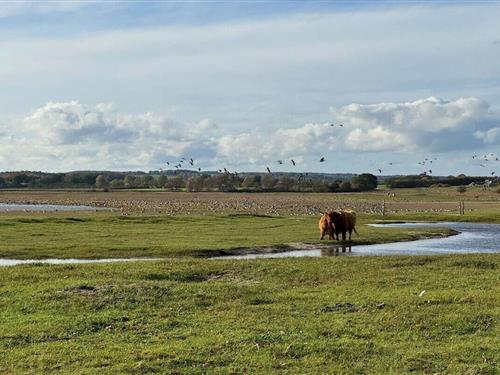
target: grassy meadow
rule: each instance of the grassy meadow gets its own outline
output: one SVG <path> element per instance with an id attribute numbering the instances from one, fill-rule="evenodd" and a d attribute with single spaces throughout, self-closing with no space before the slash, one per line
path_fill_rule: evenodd
<path id="1" fill-rule="evenodd" d="M 353 202 L 367 208 L 368 195 L 343 194 L 301 196 L 284 194 L 273 203 L 272 196 L 228 194 L 203 196 L 180 193 L 169 201 L 170 193 L 161 200 L 161 193 L 123 192 L 128 198 L 111 193 L 59 193 L 25 192 L 21 201 L 63 203 L 62 194 L 72 194 L 73 203 L 106 202 L 99 206 L 117 206 L 115 211 L 34 213 L 14 212 L 0 214 L 0 258 L 40 259 L 49 257 L 70 258 L 159 257 L 164 260 L 129 263 L 61 265 L 35 264 L 0 268 L 0 373 L 142 374 L 155 373 L 190 374 L 235 373 L 428 374 L 497 374 L 500 357 L 498 321 L 500 313 L 499 274 L 500 254 L 483 254 L 432 256 L 340 257 L 239 260 L 213 260 L 206 257 L 248 249 L 274 248 L 279 250 L 295 243 L 318 244 L 317 214 L 303 211 L 339 203 L 348 207 Z M 440 206 L 457 200 L 457 193 L 439 191 L 420 199 L 421 190 L 398 193 L 404 207 L 383 217 L 389 220 L 456 220 L 500 222 L 500 204 L 495 193 L 477 199 L 471 195 L 466 216 Z M 380 243 L 451 234 L 445 229 L 419 229 L 375 228 L 364 224 L 382 219 L 380 214 L 360 211 L 357 237 L 353 234 L 353 244 Z M 190 215 L 171 215 L 162 211 L 167 207 L 189 208 Z M 267 215 L 269 207 L 283 203 L 285 215 Z M 260 208 L 245 215 L 236 211 L 245 206 Z M 216 200 L 217 212 L 207 210 L 209 199 Z M 7 192 L 10 202 L 17 193 Z"/>

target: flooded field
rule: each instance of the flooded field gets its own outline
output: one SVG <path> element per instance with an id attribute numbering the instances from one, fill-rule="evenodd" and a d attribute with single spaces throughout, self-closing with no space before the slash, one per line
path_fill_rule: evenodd
<path id="1" fill-rule="evenodd" d="M 500 252 L 500 224 L 493 224 L 450 222 L 439 222 L 433 223 L 420 223 L 367 224 L 372 226 L 390 228 L 445 227 L 449 228 L 460 233 L 448 237 L 382 244 L 353 246 L 345 245 L 333 245 L 327 249 L 301 250 L 261 254 L 249 254 L 221 257 L 217 259 L 247 259 L 293 257 L 349 256 L 376 256 L 399 255 L 421 255 L 444 254 L 485 253 L 493 253 Z"/>

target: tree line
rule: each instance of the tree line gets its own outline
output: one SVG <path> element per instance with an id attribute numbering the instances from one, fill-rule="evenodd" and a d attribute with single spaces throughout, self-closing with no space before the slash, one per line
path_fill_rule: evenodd
<path id="1" fill-rule="evenodd" d="M 487 181 L 491 181 L 493 183 L 498 183 L 498 177 L 468 176 L 462 174 L 457 176 L 451 176 L 441 177 L 431 176 L 424 174 L 420 175 L 412 175 L 392 177 L 385 180 L 385 184 L 392 189 L 399 188 L 435 187 L 464 186 L 473 184 L 482 185 Z"/>
<path id="2" fill-rule="evenodd" d="M 268 191 L 323 192 L 341 192 L 366 191 L 376 189 L 378 182 L 376 176 L 366 173 L 355 176 L 338 179 L 325 175 L 318 174 L 304 175 L 290 173 L 268 174 L 256 174 L 207 173 L 199 173 L 188 171 L 173 173 L 169 171 L 165 173 L 153 171 L 149 173 L 143 172 L 135 172 L 84 171 L 80 172 L 56 173 L 32 172 L 6 172 L 0 173 L 0 188 L 34 188 L 42 189 L 65 188 L 84 188 L 105 190 L 158 188 L 173 191 L 186 191 L 190 192 L 207 191 L 251 191 L 255 192 Z"/>

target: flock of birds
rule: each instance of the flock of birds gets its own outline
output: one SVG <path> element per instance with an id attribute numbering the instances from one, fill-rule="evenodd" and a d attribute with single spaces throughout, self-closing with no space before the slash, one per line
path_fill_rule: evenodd
<path id="1" fill-rule="evenodd" d="M 195 162 L 193 158 L 181 157 L 178 163 L 174 164 L 168 161 L 166 162 L 167 166 L 174 166 L 174 174 L 175 174 L 184 167 L 186 163 L 193 167 L 194 167 Z M 476 154 L 472 155 L 472 159 L 481 161 L 480 167 L 486 168 L 487 167 L 486 163 L 495 161 L 499 163 L 499 157 L 492 153 L 480 157 Z M 434 162 L 439 160 L 435 157 L 431 158 L 426 158 L 416 163 L 426 169 L 421 174 L 428 175 L 433 174 L 432 166 Z M 286 163 L 290 163 L 293 167 L 297 166 L 297 162 L 293 159 L 288 160 L 278 159 L 277 162 L 278 165 L 283 165 Z M 218 173 L 222 173 L 228 175 L 238 176 L 238 172 L 231 172 L 225 167 L 217 170 Z M 329 123 L 330 127 L 335 127 L 344 128 L 344 123 Z M 380 167 L 376 169 L 380 175 L 387 169 Z M 299 175 L 298 181 L 300 181 L 309 174 L 305 173 Z M 322 155 L 318 163 L 324 163 L 327 159 Z M 266 166 L 266 171 L 270 174 L 274 173 L 269 166 Z M 393 166 L 394 162 L 388 162 L 385 166 Z M 496 172 L 492 171 L 489 175 L 495 176 Z M 202 171 L 201 167 L 197 167 L 198 172 Z M 159 168 L 162 172 L 163 169 Z"/>
<path id="2" fill-rule="evenodd" d="M 484 155 L 481 157 L 480 157 L 477 155 L 472 155 L 472 159 L 479 160 L 482 162 L 479 165 L 480 167 L 485 168 L 487 167 L 486 163 L 491 162 L 499 162 L 500 160 L 495 154 L 491 153 L 490 154 Z M 494 171 L 489 174 L 492 176 L 496 175 L 495 174 L 495 172 Z"/>

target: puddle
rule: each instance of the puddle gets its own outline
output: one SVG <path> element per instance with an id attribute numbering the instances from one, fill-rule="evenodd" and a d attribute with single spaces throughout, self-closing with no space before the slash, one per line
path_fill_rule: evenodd
<path id="1" fill-rule="evenodd" d="M 382 244 L 349 246 L 333 244 L 327 248 L 319 249 L 297 250 L 275 253 L 232 255 L 219 257 L 213 259 L 248 259 L 294 257 L 348 256 L 376 256 L 399 255 L 421 255 L 444 254 L 483 253 L 493 253 L 500 252 L 500 224 L 465 223 L 461 222 L 413 222 L 411 223 L 373 224 L 368 225 L 379 227 L 390 228 L 445 227 L 461 232 L 457 235 L 430 239 Z"/>

